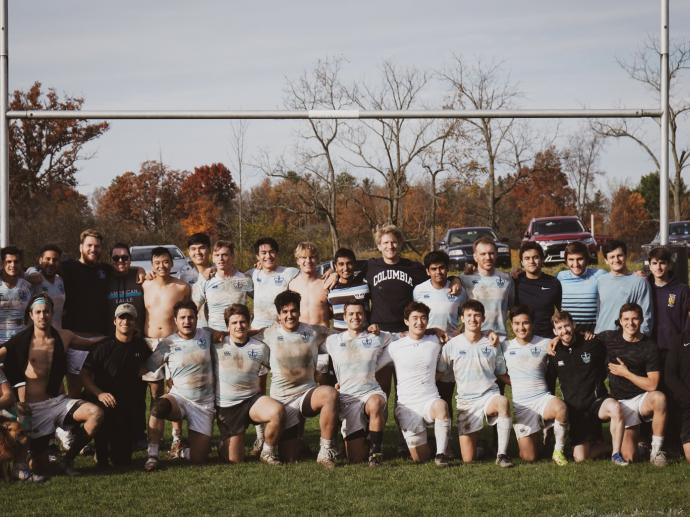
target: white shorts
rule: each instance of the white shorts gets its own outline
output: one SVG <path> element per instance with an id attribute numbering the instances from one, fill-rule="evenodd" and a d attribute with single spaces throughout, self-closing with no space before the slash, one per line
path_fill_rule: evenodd
<path id="1" fill-rule="evenodd" d="M 619 400 L 623 414 L 625 428 L 633 427 L 638 425 L 642 422 L 647 422 L 652 420 L 652 414 L 648 417 L 643 417 L 641 414 L 641 407 L 648 393 L 647 391 L 629 399 Z"/>
<path id="2" fill-rule="evenodd" d="M 146 382 L 155 382 L 159 381 L 164 380 L 165 376 L 165 365 L 163 365 L 154 371 L 148 372 L 142 376 L 142 380 Z M 144 338 L 144 340 L 150 350 L 154 352 L 163 338 Z"/>
<path id="3" fill-rule="evenodd" d="M 545 421 L 543 415 L 546 407 L 552 399 L 557 398 L 550 394 L 544 394 L 543 396 L 527 404 L 519 404 L 514 402 L 514 411 L 515 417 L 513 426 L 515 434 L 518 439 L 529 436 L 541 430 L 550 428 L 553 424 L 553 420 Z"/>
<path id="4" fill-rule="evenodd" d="M 312 387 L 300 395 L 284 403 L 283 403 L 286 413 L 286 417 L 284 425 L 284 429 L 288 429 L 301 423 L 304 419 L 302 412 L 302 407 L 305 399 L 316 387 Z"/>
<path id="5" fill-rule="evenodd" d="M 404 405 L 398 402 L 395 408 L 395 416 L 406 442 L 409 447 L 418 447 L 427 443 L 426 428 L 428 424 L 432 424 L 434 421 L 431 415 L 431 407 L 439 398 L 433 398 L 421 403 L 410 405 Z"/>
<path id="6" fill-rule="evenodd" d="M 212 436 L 213 421 L 215 413 L 213 402 L 206 405 L 198 404 L 171 392 L 164 396 L 173 398 L 179 407 L 182 417 L 187 420 L 189 429 L 207 436 Z"/>
<path id="7" fill-rule="evenodd" d="M 20 422 L 25 429 L 30 425 L 28 432 L 30 438 L 34 439 L 52 435 L 55 431 L 56 427 L 62 427 L 64 423 L 65 418 L 74 406 L 83 402 L 77 399 L 72 399 L 62 394 L 44 401 L 28 404 L 30 411 L 27 423 L 27 417 L 20 417 Z"/>
<path id="8" fill-rule="evenodd" d="M 501 396 L 499 390 L 495 389 L 487 392 L 478 398 L 469 400 L 457 399 L 457 426 L 459 435 L 468 435 L 480 431 L 484 426 L 485 421 L 490 426 L 496 425 L 497 419 L 497 414 L 492 416 L 487 416 L 487 407 L 494 398 Z"/>
<path id="9" fill-rule="evenodd" d="M 344 438 L 358 431 L 368 429 L 368 418 L 365 412 L 365 405 L 370 398 L 375 395 L 382 396 L 385 402 L 387 399 L 386 394 L 380 390 L 375 390 L 361 396 L 356 396 L 340 393 L 339 396 L 339 416 L 342 422 L 341 429 L 341 433 Z"/>
<path id="10" fill-rule="evenodd" d="M 77 350 L 72 348 L 68 348 L 66 353 L 67 367 L 67 374 L 79 375 L 81 371 L 83 365 L 90 351 L 84 350 Z"/>

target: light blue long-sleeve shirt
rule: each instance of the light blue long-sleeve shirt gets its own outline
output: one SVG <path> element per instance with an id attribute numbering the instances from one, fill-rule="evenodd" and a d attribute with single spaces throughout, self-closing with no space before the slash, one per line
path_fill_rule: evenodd
<path id="1" fill-rule="evenodd" d="M 643 313 L 643 320 L 640 331 L 649 336 L 653 327 L 651 294 L 649 284 L 644 278 L 634 274 L 616 275 L 610 273 L 597 278 L 597 287 L 599 311 L 596 324 L 595 333 L 616 329 L 615 323 L 619 316 L 621 306 L 627 303 L 636 303 L 641 306 Z"/>

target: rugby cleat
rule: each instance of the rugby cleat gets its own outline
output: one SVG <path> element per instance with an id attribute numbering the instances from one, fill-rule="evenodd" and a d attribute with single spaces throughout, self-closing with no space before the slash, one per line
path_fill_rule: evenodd
<path id="1" fill-rule="evenodd" d="M 660 467 L 665 467 L 668 463 L 665 452 L 660 450 L 654 454 L 650 454 L 650 463 L 655 466 Z"/>
<path id="2" fill-rule="evenodd" d="M 264 440 L 257 437 L 254 442 L 251 449 L 250 450 L 248 455 L 251 457 L 259 457 L 262 451 L 264 443 Z"/>
<path id="3" fill-rule="evenodd" d="M 563 452 L 564 451 L 558 450 L 554 450 L 552 455 L 552 459 L 556 465 L 560 466 L 564 466 L 568 464 L 568 461 Z"/>
<path id="4" fill-rule="evenodd" d="M 278 465 L 282 465 L 282 463 L 275 454 L 276 453 L 262 451 L 259 457 L 260 461 L 265 464 L 274 466 Z"/>
<path id="5" fill-rule="evenodd" d="M 144 464 L 144 470 L 147 472 L 151 472 L 157 469 L 159 461 L 158 457 L 153 456 L 149 456 Z"/>
<path id="6" fill-rule="evenodd" d="M 379 452 L 377 453 L 372 453 L 369 455 L 368 464 L 369 467 L 377 467 L 383 464 L 383 454 Z"/>
<path id="7" fill-rule="evenodd" d="M 320 465 L 329 470 L 334 469 L 336 465 L 335 460 L 337 456 L 337 452 L 335 449 L 322 447 L 319 451 L 316 462 Z"/>
<path id="8" fill-rule="evenodd" d="M 446 468 L 450 466 L 448 459 L 445 454 L 440 453 L 435 456 L 434 462 L 437 467 L 442 468 Z"/>
<path id="9" fill-rule="evenodd" d="M 502 468 L 510 468 L 514 466 L 509 456 L 505 454 L 499 454 L 497 457 L 495 462 L 497 466 L 501 467 Z"/>
<path id="10" fill-rule="evenodd" d="M 611 461 L 614 465 L 621 466 L 628 466 L 629 464 L 622 456 L 619 451 L 611 456 Z"/>
<path id="11" fill-rule="evenodd" d="M 180 458 L 183 451 L 183 444 L 181 439 L 174 439 L 171 444 L 168 454 L 168 458 L 172 460 Z"/>

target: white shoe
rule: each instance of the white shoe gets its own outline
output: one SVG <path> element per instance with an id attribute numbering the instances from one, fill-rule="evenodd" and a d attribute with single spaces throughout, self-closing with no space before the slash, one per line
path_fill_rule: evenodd
<path id="1" fill-rule="evenodd" d="M 336 465 L 335 460 L 337 456 L 337 452 L 334 448 L 329 448 L 321 447 L 317 456 L 317 463 L 329 470 L 333 469 Z"/>

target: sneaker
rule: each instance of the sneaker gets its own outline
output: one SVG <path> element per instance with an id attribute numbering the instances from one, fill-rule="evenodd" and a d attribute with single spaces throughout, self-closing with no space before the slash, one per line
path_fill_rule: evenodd
<path id="1" fill-rule="evenodd" d="M 26 464 L 22 463 L 15 463 L 12 470 L 11 477 L 14 479 L 21 481 L 29 481 L 32 475 L 31 471 Z"/>
<path id="2" fill-rule="evenodd" d="M 495 462 L 499 467 L 504 468 L 510 468 L 514 466 L 509 456 L 505 454 L 499 454 L 497 457 Z"/>
<path id="3" fill-rule="evenodd" d="M 335 460 L 337 455 L 337 451 L 332 448 L 326 448 L 322 447 L 319 451 L 316 461 L 317 463 L 325 468 L 330 470 L 336 467 Z"/>
<path id="4" fill-rule="evenodd" d="M 563 451 L 558 450 L 554 450 L 552 455 L 552 459 L 556 465 L 560 466 L 564 466 L 568 464 L 568 461 L 563 452 Z"/>
<path id="5" fill-rule="evenodd" d="M 168 454 L 168 458 L 172 460 L 180 458 L 183 450 L 183 445 L 181 439 L 174 439 L 171 444 Z"/>
<path id="6" fill-rule="evenodd" d="M 261 454 L 263 449 L 264 442 L 265 441 L 257 437 L 254 442 L 251 449 L 250 450 L 248 455 L 251 457 L 260 457 Z"/>
<path id="7" fill-rule="evenodd" d="M 95 454 L 95 448 L 91 445 L 93 444 L 89 443 L 86 445 L 81 449 L 79 454 L 83 456 L 87 456 Z"/>
<path id="8" fill-rule="evenodd" d="M 611 456 L 611 462 L 616 465 L 619 466 L 628 466 L 629 464 L 622 456 L 619 451 Z"/>
<path id="9" fill-rule="evenodd" d="M 80 474 L 74 467 L 72 461 L 66 459 L 62 459 L 64 460 L 60 464 L 60 468 L 62 472 L 66 475 L 70 477 L 78 476 Z"/>
<path id="10" fill-rule="evenodd" d="M 449 463 L 448 459 L 445 455 L 445 454 L 440 453 L 442 454 L 437 454 L 434 461 L 436 466 L 442 468 L 444 468 L 449 467 Z"/>
<path id="11" fill-rule="evenodd" d="M 153 456 L 149 456 L 146 461 L 144 465 L 144 470 L 147 472 L 151 472 L 157 469 L 159 461 L 158 457 Z"/>
<path id="12" fill-rule="evenodd" d="M 371 453 L 369 456 L 368 463 L 369 467 L 376 467 L 380 466 L 383 462 L 383 454 L 379 452 L 377 453 Z"/>
<path id="13" fill-rule="evenodd" d="M 656 454 L 650 454 L 650 463 L 655 466 L 659 467 L 663 467 L 667 466 L 667 462 L 666 453 L 660 449 Z"/>
<path id="14" fill-rule="evenodd" d="M 274 466 L 283 464 L 273 452 L 269 453 L 269 452 L 262 451 L 259 457 L 260 461 L 265 464 Z"/>

